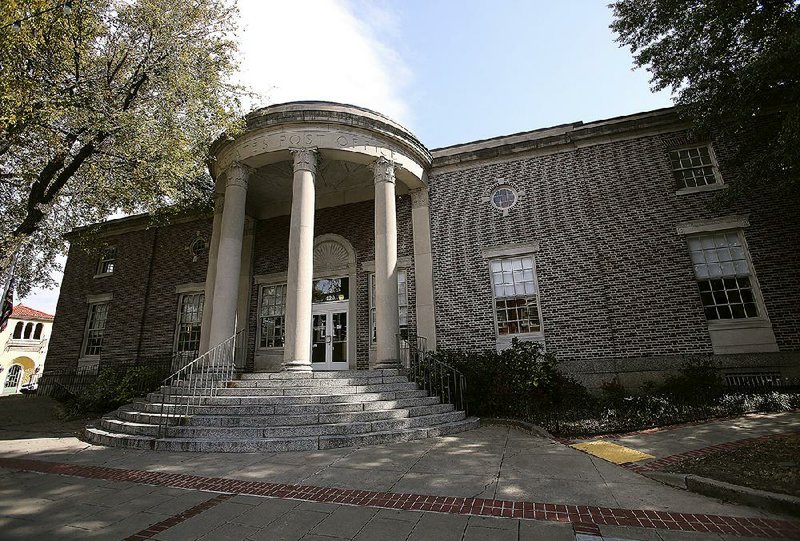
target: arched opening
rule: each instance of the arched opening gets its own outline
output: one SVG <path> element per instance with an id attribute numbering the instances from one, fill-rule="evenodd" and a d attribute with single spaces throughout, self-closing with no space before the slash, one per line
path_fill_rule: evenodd
<path id="1" fill-rule="evenodd" d="M 21 366 L 17 364 L 13 364 L 9 369 L 5 379 L 3 390 L 4 393 L 11 393 L 16 392 L 18 388 L 20 383 L 23 370 Z"/>
<path id="2" fill-rule="evenodd" d="M 33 323 L 30 322 L 26 324 L 24 334 L 24 339 L 30 339 L 33 329 Z"/>
<path id="3" fill-rule="evenodd" d="M 22 337 L 23 329 L 24 325 L 21 321 L 16 323 L 13 333 L 13 338 L 16 339 L 21 339 Z"/>
<path id="4" fill-rule="evenodd" d="M 33 339 L 41 339 L 42 335 L 43 325 L 42 323 L 38 323 L 35 328 Z"/>

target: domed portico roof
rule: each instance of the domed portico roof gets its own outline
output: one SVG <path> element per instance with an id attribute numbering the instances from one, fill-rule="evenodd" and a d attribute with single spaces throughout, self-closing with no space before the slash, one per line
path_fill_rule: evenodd
<path id="1" fill-rule="evenodd" d="M 313 148 L 317 150 L 321 165 L 321 193 L 351 191 L 361 185 L 372 184 L 365 169 L 379 157 L 388 158 L 395 163 L 398 186 L 403 185 L 408 190 L 425 187 L 427 183 L 426 173 L 431 163 L 431 154 L 409 130 L 380 113 L 352 105 L 319 101 L 303 101 L 273 105 L 256 110 L 245 116 L 246 126 L 245 132 L 233 138 L 221 138 L 212 145 L 213 162 L 210 170 L 215 177 L 222 175 L 233 162 L 241 162 L 255 170 L 256 184 L 261 184 L 259 198 L 280 199 L 285 198 L 288 184 L 277 179 L 284 178 L 288 181 L 291 175 L 291 150 L 299 148 Z"/>

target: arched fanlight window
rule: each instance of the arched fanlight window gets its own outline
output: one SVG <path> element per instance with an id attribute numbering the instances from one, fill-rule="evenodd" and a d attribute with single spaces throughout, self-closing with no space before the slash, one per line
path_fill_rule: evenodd
<path id="1" fill-rule="evenodd" d="M 33 339 L 41 339 L 42 332 L 43 328 L 43 324 L 42 323 L 38 323 L 35 328 Z"/>
<path id="2" fill-rule="evenodd" d="M 24 339 L 30 339 L 33 329 L 33 323 L 30 322 L 25 325 Z"/>
<path id="3" fill-rule="evenodd" d="M 13 332 L 13 338 L 16 339 L 21 339 L 22 337 L 23 329 L 24 325 L 22 321 L 18 322 L 17 322 Z"/>

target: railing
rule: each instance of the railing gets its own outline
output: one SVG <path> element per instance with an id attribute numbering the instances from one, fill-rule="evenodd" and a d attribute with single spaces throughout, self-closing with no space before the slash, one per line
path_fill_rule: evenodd
<path id="1" fill-rule="evenodd" d="M 427 352 L 427 338 L 414 335 L 403 336 L 398 333 L 397 337 L 400 351 L 401 365 L 407 372 L 410 380 L 416 383 L 422 389 L 426 390 L 429 396 L 438 396 L 443 403 L 453 404 L 456 410 L 462 410 L 468 415 L 468 406 L 465 396 L 467 388 L 467 380 L 463 373 L 455 368 L 443 362 L 437 360 Z"/>
<path id="2" fill-rule="evenodd" d="M 114 372 L 113 380 L 118 381 L 122 380 L 131 369 L 143 370 L 145 377 L 139 377 L 133 382 L 135 390 L 144 394 L 157 389 L 163 379 L 177 370 L 186 363 L 181 359 L 186 353 L 173 354 L 169 353 L 162 353 L 145 356 L 139 356 L 134 360 L 121 362 L 106 360 L 99 360 L 95 363 L 78 367 L 45 369 L 38 381 L 38 394 L 64 400 L 78 396 L 88 387 L 95 383 L 101 373 L 109 370 Z"/>
<path id="3" fill-rule="evenodd" d="M 177 424 L 208 398 L 217 396 L 217 391 L 231 380 L 236 370 L 236 359 L 241 357 L 244 349 L 243 331 L 240 331 L 190 362 L 164 380 L 161 386 L 161 408 L 159 422 L 158 438 L 164 437 L 169 426 Z"/>

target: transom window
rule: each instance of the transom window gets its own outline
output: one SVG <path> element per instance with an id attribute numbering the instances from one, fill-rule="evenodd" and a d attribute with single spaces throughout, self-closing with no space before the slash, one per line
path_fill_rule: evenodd
<path id="1" fill-rule="evenodd" d="M 260 297 L 259 324 L 259 348 L 283 347 L 285 335 L 285 320 L 286 294 L 287 284 L 279 284 L 277 285 L 265 285 L 261 286 Z"/>
<path id="2" fill-rule="evenodd" d="M 535 279 L 533 256 L 523 256 L 492 260 L 490 264 L 491 276 L 495 300 L 496 330 L 498 335 L 509 335 L 541 332 L 541 323 L 538 305 L 538 292 Z"/>
<path id="3" fill-rule="evenodd" d="M 341 301 L 349 299 L 349 279 L 345 277 L 343 278 L 327 278 L 313 281 L 312 296 L 312 302 L 317 303 Z"/>
<path id="4" fill-rule="evenodd" d="M 202 316 L 204 307 L 204 293 L 192 293 L 181 295 L 179 303 L 178 323 L 176 345 L 176 352 L 183 352 L 194 353 L 199 352 Z"/>
<path id="5" fill-rule="evenodd" d="M 710 320 L 740 319 L 759 316 L 759 312 L 755 298 L 750 268 L 738 231 L 722 231 L 690 237 L 688 241 L 695 273 L 706 318 Z"/>
<path id="6" fill-rule="evenodd" d="M 88 319 L 85 338 L 84 356 L 97 356 L 101 354 L 103 343 L 104 333 L 108 312 L 108 303 L 97 303 L 89 305 Z"/>
<path id="7" fill-rule="evenodd" d="M 397 274 L 398 278 L 398 300 L 399 324 L 401 336 L 407 336 L 408 328 L 408 297 L 407 274 L 405 270 L 398 270 Z M 369 281 L 370 295 L 369 299 L 370 315 L 370 329 L 371 343 L 375 344 L 377 340 L 376 337 L 376 301 L 375 276 L 373 272 L 369 277 Z"/>
<path id="8" fill-rule="evenodd" d="M 711 153 L 710 146 L 704 146 L 674 150 L 669 152 L 672 167 L 678 188 L 690 188 L 710 185 L 721 184 L 721 179 Z"/>
<path id="9" fill-rule="evenodd" d="M 100 274 L 109 274 L 113 273 L 115 268 L 116 252 L 116 247 L 109 247 L 104 250 L 101 256 L 98 266 L 97 273 Z"/>

